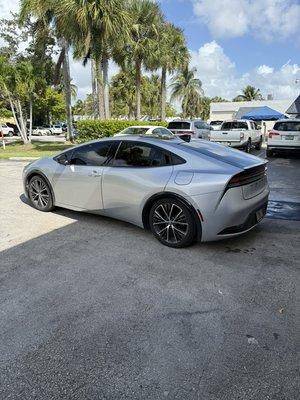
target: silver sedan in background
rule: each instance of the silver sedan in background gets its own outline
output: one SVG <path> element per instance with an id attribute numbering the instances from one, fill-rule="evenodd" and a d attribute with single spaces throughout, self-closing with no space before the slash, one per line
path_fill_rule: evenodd
<path id="1" fill-rule="evenodd" d="M 40 159 L 25 167 L 23 177 L 25 192 L 32 206 L 42 211 L 51 211 L 56 206 L 108 216 L 129 222 L 152 231 L 153 235 L 165 245 L 173 247 L 185 247 L 197 240 L 208 241 L 236 236 L 251 229 L 264 217 L 267 207 L 269 191 L 266 174 L 266 164 L 264 160 L 221 145 L 196 139 L 187 143 L 173 136 L 157 137 L 149 135 L 133 135 L 101 139 L 83 144 L 62 152 L 56 156 Z"/>

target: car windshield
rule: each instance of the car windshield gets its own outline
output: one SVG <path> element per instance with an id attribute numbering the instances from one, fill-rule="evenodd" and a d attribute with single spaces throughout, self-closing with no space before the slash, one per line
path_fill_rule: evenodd
<path id="1" fill-rule="evenodd" d="M 288 121 L 284 122 L 279 122 L 275 123 L 274 128 L 274 130 L 281 131 L 300 131 L 300 121 Z"/>
<path id="2" fill-rule="evenodd" d="M 149 129 L 150 128 L 140 127 L 129 127 L 120 132 L 120 134 L 129 135 L 133 135 L 133 134 L 137 135 L 141 135 L 146 133 Z"/>
<path id="3" fill-rule="evenodd" d="M 168 129 L 190 129 L 190 124 L 189 122 L 181 121 L 173 121 L 168 124 Z"/>

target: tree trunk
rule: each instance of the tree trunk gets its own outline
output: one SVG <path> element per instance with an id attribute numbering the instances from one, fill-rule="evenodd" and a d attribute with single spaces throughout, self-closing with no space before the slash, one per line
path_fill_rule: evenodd
<path id="1" fill-rule="evenodd" d="M 92 90 L 93 108 L 93 118 L 96 119 L 98 118 L 98 108 L 97 89 L 96 70 L 96 64 L 94 59 L 92 57 L 91 62 L 91 70 L 92 86 Z"/>
<path id="2" fill-rule="evenodd" d="M 32 124 L 33 120 L 32 122 L 33 116 L 33 105 L 32 96 L 30 96 L 29 105 L 29 118 L 30 120 L 29 125 L 30 123 L 29 128 L 29 142 L 31 142 L 32 132 Z"/>
<path id="3" fill-rule="evenodd" d="M 104 102 L 104 98 L 102 70 L 102 65 L 101 61 L 98 61 L 96 65 L 96 73 L 97 85 L 98 105 L 98 114 L 100 119 L 104 119 L 105 117 Z"/>
<path id="4" fill-rule="evenodd" d="M 166 68 L 163 67 L 162 69 L 161 78 L 161 94 L 160 92 L 161 98 L 161 110 L 160 117 L 161 121 L 165 121 L 166 117 Z"/>
<path id="5" fill-rule="evenodd" d="M 102 59 L 103 73 L 103 77 L 104 97 L 104 105 L 105 115 L 105 119 L 110 119 L 110 113 L 109 94 L 109 89 L 108 70 L 108 57 L 105 55 L 103 55 Z"/>
<path id="6" fill-rule="evenodd" d="M 136 85 L 136 111 L 135 116 L 136 120 L 140 120 L 141 116 L 141 64 L 140 60 L 137 60 L 135 65 L 136 71 L 135 81 Z"/>
<path id="7" fill-rule="evenodd" d="M 72 122 L 72 107 L 71 86 L 70 72 L 69 57 L 69 46 L 66 39 L 63 39 L 62 42 L 65 49 L 63 63 L 64 88 L 65 94 L 66 117 L 67 119 L 67 139 L 72 141 L 73 139 L 72 135 L 73 131 Z"/>
<path id="8" fill-rule="evenodd" d="M 19 123 L 21 130 L 20 130 L 22 138 L 24 142 L 24 143 L 28 143 L 28 140 L 26 126 L 26 122 L 24 121 L 22 109 L 21 103 L 19 99 L 18 99 L 16 103 L 17 107 L 18 115 L 19 113 Z"/>

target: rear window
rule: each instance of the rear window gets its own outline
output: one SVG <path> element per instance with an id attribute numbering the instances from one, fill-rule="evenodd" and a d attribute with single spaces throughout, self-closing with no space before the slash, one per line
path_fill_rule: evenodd
<path id="1" fill-rule="evenodd" d="M 246 122 L 236 121 L 233 121 L 229 122 L 225 122 L 222 124 L 222 128 L 223 130 L 240 129 L 248 129 L 248 126 Z"/>
<path id="2" fill-rule="evenodd" d="M 276 122 L 273 129 L 279 131 L 300 131 L 300 121 L 286 121 L 282 122 Z"/>
<path id="3" fill-rule="evenodd" d="M 212 126 L 218 125 L 222 124 L 223 121 L 211 121 L 210 124 Z"/>
<path id="4" fill-rule="evenodd" d="M 175 130 L 180 129 L 178 130 L 185 129 L 190 129 L 190 124 L 189 122 L 179 121 L 173 121 L 168 124 L 168 129 L 177 129 Z"/>

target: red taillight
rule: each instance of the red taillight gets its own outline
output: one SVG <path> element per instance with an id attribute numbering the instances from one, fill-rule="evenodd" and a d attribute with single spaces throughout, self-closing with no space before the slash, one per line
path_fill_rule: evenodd
<path id="1" fill-rule="evenodd" d="M 248 170 L 242 172 L 236 175 L 231 178 L 227 185 L 227 189 L 235 187 L 240 186 L 246 185 L 262 178 L 265 176 L 267 168 L 265 164 L 261 166 L 252 168 Z"/>
<path id="2" fill-rule="evenodd" d="M 270 131 L 268 135 L 268 138 L 272 139 L 273 136 L 279 136 L 279 133 L 274 131 Z"/>

